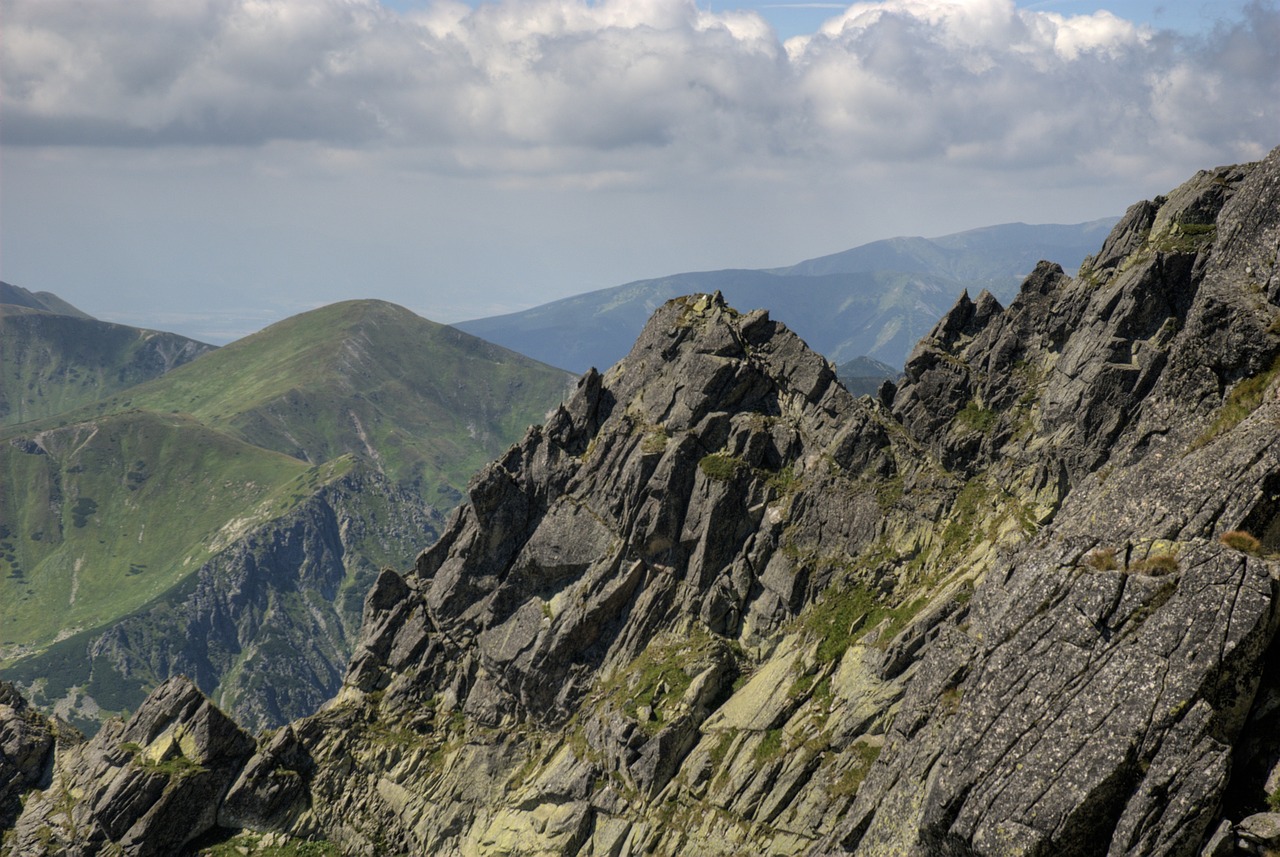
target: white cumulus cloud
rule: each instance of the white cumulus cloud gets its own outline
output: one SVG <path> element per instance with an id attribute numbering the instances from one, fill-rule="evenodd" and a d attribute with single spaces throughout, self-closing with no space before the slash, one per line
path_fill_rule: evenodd
<path id="1" fill-rule="evenodd" d="M 815 32 L 782 44 L 755 12 L 710 12 L 687 0 L 508 0 L 474 7 L 445 1 L 402 15 L 367 0 L 4 0 L 5 46 L 0 65 L 5 97 L 2 138 L 10 146 L 260 146 L 278 141 L 302 141 L 327 149 L 417 152 L 431 169 L 528 175 L 647 175 L 659 170 L 787 169 L 787 164 L 898 163 L 938 159 L 1018 167 L 1086 160 L 1119 150 L 1147 149 L 1155 157 L 1196 151 L 1255 156 L 1280 141 L 1273 104 L 1280 102 L 1280 15 L 1272 4 L 1254 4 L 1244 18 L 1197 41 L 1150 30 L 1105 12 L 1072 16 L 1017 8 L 1011 0 L 887 0 L 852 4 Z"/>

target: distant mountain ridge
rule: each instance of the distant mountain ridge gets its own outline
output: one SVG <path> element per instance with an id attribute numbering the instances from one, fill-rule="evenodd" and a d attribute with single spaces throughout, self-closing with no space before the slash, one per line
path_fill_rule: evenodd
<path id="1" fill-rule="evenodd" d="M 84 405 L 161 375 L 216 347 L 176 334 L 99 321 L 49 292 L 34 292 L 0 282 L 0 426 L 40 419 Z"/>
<path id="2" fill-rule="evenodd" d="M 1057 262 L 1068 268 L 1074 268 L 1098 247 L 1118 218 L 1104 218 L 1072 225 L 1011 223 L 978 228 L 934 238 L 900 237 L 875 241 L 849 250 L 804 261 L 792 266 L 772 270 L 778 274 L 816 276 L 826 274 L 880 271 L 927 271 L 948 276 L 959 281 L 1003 283 L 1012 270 L 1029 273 L 1042 258 Z"/>
<path id="3" fill-rule="evenodd" d="M 85 319 L 92 319 L 91 315 L 82 311 L 50 292 L 35 292 L 4 282 L 0 282 L 0 305 L 6 305 L 46 311 L 52 313 Z"/>
<path id="4" fill-rule="evenodd" d="M 903 374 L 889 365 L 868 357 L 859 357 L 836 366 L 836 375 L 847 390 L 855 395 L 874 395 L 886 380 L 898 381 Z"/>
<path id="5" fill-rule="evenodd" d="M 842 252 L 775 269 L 692 272 L 636 282 L 574 296 L 515 313 L 457 323 L 455 327 L 548 363 L 577 372 L 606 367 L 620 359 L 652 313 L 668 300 L 684 294 L 721 291 L 730 304 L 746 309 L 766 306 L 817 351 L 838 364 L 864 355 L 899 369 L 911 348 L 965 290 L 976 296 L 985 288 L 1007 302 L 1040 259 L 1049 259 L 1073 271 L 1099 245 L 1116 219 L 1112 218 L 1071 225 L 1001 224 L 935 238 L 897 238 L 874 242 Z"/>

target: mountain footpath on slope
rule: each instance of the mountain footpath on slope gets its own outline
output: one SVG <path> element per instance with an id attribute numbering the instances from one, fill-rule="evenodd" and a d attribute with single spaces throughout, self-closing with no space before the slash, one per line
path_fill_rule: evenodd
<path id="1" fill-rule="evenodd" d="M 830 364 L 764 311 L 736 312 L 718 294 L 683 297 L 660 306 L 625 359 L 604 374 L 589 372 L 560 409 L 477 475 L 436 543 L 405 573 L 383 570 L 365 601 L 361 635 L 339 692 L 322 710 L 253 741 L 208 707 L 185 679 L 171 679 L 134 716 L 82 744 L 16 709 L 27 750 L 53 766 L 34 790 L 20 769 L 2 771 L 26 796 L 4 844 L 14 854 L 157 853 L 228 846 L 253 851 L 320 840 L 338 854 L 522 854 L 1215 855 L 1265 847 L 1280 764 L 1276 632 L 1280 625 L 1280 454 L 1275 377 L 1280 345 L 1280 148 L 1260 163 L 1202 172 L 1167 196 L 1134 206 L 1074 279 L 1050 262 L 1039 265 L 1007 308 L 988 293 L 962 297 L 910 354 L 901 384 L 857 400 L 836 381 Z"/>

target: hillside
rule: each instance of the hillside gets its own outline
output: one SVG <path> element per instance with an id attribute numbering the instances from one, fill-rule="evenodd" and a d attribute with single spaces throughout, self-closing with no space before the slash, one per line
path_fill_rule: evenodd
<path id="1" fill-rule="evenodd" d="M 177 671 L 190 674 L 248 722 L 277 723 L 313 709 L 333 692 L 358 627 L 361 599 L 381 566 L 433 540 L 443 519 L 417 496 L 400 491 L 349 455 L 315 466 L 247 443 L 182 415 L 130 410 L 27 435 L 0 435 L 0 546 L 0 675 L 25 687 L 32 700 L 92 733 L 101 718 L 135 709 L 149 690 Z M 244 682 L 256 685 L 271 676 L 283 700 L 237 703 Z M 206 615 L 214 602 L 231 600 L 216 618 Z"/>
<path id="2" fill-rule="evenodd" d="M 348 453 L 365 457 L 394 481 L 413 487 L 429 502 L 445 509 L 453 506 L 471 475 L 559 401 L 570 381 L 569 375 L 386 302 L 365 300 L 338 303 L 292 317 L 234 343 L 154 383 L 129 392 L 130 405 L 160 412 L 179 411 L 253 444 L 317 464 Z"/>
<path id="3" fill-rule="evenodd" d="M 4 521 L 5 576 L 0 581 L 0 623 L 4 626 L 6 659 L 11 661 L 17 647 L 42 647 L 73 628 L 96 627 L 131 610 L 169 588 L 209 557 L 225 524 L 267 502 L 275 489 L 307 470 L 307 464 L 239 442 L 183 416 L 134 411 L 9 439 L 0 448 L 4 479 L 0 483 L 0 520 Z M 181 509 L 180 522 L 172 521 L 176 509 Z"/>
<path id="4" fill-rule="evenodd" d="M 0 281 L 0 305 L 38 310 L 58 315 L 64 315 L 88 320 L 93 318 L 51 292 L 32 292 L 26 289 Z"/>
<path id="5" fill-rule="evenodd" d="M 960 297 L 911 352 L 901 384 L 881 398 L 855 398 L 836 382 L 829 363 L 766 311 L 738 312 L 716 293 L 682 297 L 661 305 L 624 359 L 605 373 L 587 372 L 565 404 L 479 473 L 437 541 L 404 573 L 383 569 L 365 602 L 361 635 L 338 693 L 320 712 L 253 739 L 181 677 L 159 686 L 133 716 L 78 744 L 2 689 L 1 723 L 16 749 L 1 766 L 13 854 L 278 853 L 282 848 L 347 854 L 636 855 L 1226 855 L 1280 848 L 1277 819 L 1280 593 L 1280 398 L 1280 148 L 1259 163 L 1201 172 L 1168 195 L 1132 206 L 1076 278 L 1049 262 L 1036 267 L 1006 307 L 989 293 Z"/>
<path id="6" fill-rule="evenodd" d="M 98 717 L 136 707 L 148 691 L 175 672 L 186 672 L 243 718 L 258 725 L 277 724 L 310 711 L 335 691 L 359 625 L 362 596 L 382 566 L 400 561 L 433 541 L 469 475 L 467 462 L 485 461 L 559 401 L 568 378 L 562 373 L 382 302 L 343 303 L 297 316 L 118 395 L 45 420 L 0 431 L 0 518 L 5 528 L 0 541 L 0 676 L 20 683 L 36 701 L 92 730 Z M 266 682 L 281 700 L 265 702 L 254 695 Z"/>
<path id="7" fill-rule="evenodd" d="M 48 292 L 34 293 L 0 282 L 0 427 L 49 417 L 110 396 L 135 385 L 157 377 L 213 349 L 213 347 L 179 335 L 102 322 L 87 315 Z"/>
<path id="8" fill-rule="evenodd" d="M 966 289 L 974 295 L 987 288 L 1003 300 L 1013 297 L 1020 281 L 1044 258 L 1073 269 L 1098 246 L 1114 219 L 1068 226 L 1006 224 L 935 238 L 900 238 L 875 242 L 840 253 L 773 270 L 731 270 L 679 274 L 586 293 L 513 314 L 458 323 L 455 327 L 558 366 L 582 373 L 592 366 L 603 369 L 620 360 L 651 314 L 666 301 L 684 294 L 722 292 L 730 303 L 744 309 L 766 307 L 817 351 L 838 364 L 866 355 L 898 369 L 915 343 Z"/>

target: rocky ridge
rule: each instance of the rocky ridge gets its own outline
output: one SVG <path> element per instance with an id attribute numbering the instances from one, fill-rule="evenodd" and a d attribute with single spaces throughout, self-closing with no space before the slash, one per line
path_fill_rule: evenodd
<path id="1" fill-rule="evenodd" d="M 175 678 L 159 686 L 127 723 L 111 721 L 91 740 L 62 750 L 48 786 L 30 798 L 12 833 L 14 854 L 38 853 L 80 855 L 114 852 L 135 855 L 171 855 L 215 825 L 218 805 L 229 784 L 254 751 L 254 741 L 202 695 L 188 679 Z"/>
<path id="2" fill-rule="evenodd" d="M 627 358 L 605 374 L 587 373 L 566 405 L 473 480 L 467 501 L 408 574 L 384 570 L 366 599 L 360 640 L 340 692 L 323 710 L 250 744 L 174 682 L 84 748 L 61 750 L 4 843 L 11 853 L 53 853 L 71 830 L 91 829 L 79 853 L 181 846 L 166 813 L 189 798 L 197 825 L 332 842 L 342 853 L 551 854 L 1219 855 L 1258 852 L 1276 828 L 1267 801 L 1280 790 L 1280 676 L 1274 669 L 1280 541 L 1280 460 L 1274 380 L 1280 348 L 1280 149 L 1258 164 L 1202 172 L 1168 196 L 1134 206 L 1076 279 L 1042 263 L 1007 309 L 988 294 L 962 298 L 910 355 L 902 384 L 856 400 L 836 382 L 830 365 L 762 311 L 740 315 L 714 294 L 674 300 L 658 310 Z M 148 770 L 152 760 L 188 759 L 208 776 L 186 789 L 181 770 Z M 217 750 L 162 738 L 196 726 L 224 738 Z"/>

